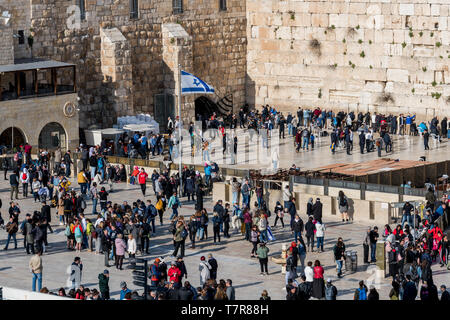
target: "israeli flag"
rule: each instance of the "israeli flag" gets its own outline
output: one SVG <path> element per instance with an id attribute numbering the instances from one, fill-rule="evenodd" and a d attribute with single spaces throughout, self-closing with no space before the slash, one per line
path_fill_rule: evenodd
<path id="1" fill-rule="evenodd" d="M 181 71 L 181 84 L 182 94 L 193 94 L 197 93 L 204 94 L 212 94 L 215 92 L 214 88 L 209 85 L 203 81 L 199 78 L 189 73 L 182 70 Z"/>
<path id="2" fill-rule="evenodd" d="M 267 225 L 268 240 L 271 241 L 275 241 L 276 239 L 273 235 L 271 230 L 269 225 L 268 227 Z"/>

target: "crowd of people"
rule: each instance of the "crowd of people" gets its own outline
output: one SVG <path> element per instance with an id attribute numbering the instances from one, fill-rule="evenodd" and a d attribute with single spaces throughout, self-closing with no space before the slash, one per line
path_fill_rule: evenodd
<path id="1" fill-rule="evenodd" d="M 309 200 L 306 206 L 307 221 L 303 221 L 296 207 L 296 199 L 287 185 L 272 211 L 266 202 L 263 185 L 246 177 L 240 182 L 234 177 L 231 182 L 232 202 L 218 200 L 210 213 L 204 206 L 204 196 L 210 192 L 214 181 L 220 178 L 220 170 L 217 163 L 209 161 L 208 142 L 204 139 L 202 149 L 205 166 L 203 174 L 185 165 L 180 175 L 172 173 L 169 167 L 149 173 L 136 166 L 129 175 L 123 165 L 115 166 L 107 162 L 107 155 L 112 153 L 111 147 L 105 144 L 88 148 L 82 145 L 76 151 L 82 164 L 75 178 L 80 191 L 75 190 L 71 176 L 73 163 L 71 153 L 39 151 L 37 159 L 31 158 L 31 146 L 26 145 L 14 155 L 13 164 L 3 164 L 6 180 L 8 171 L 11 197 L 8 221 L 3 223 L 8 236 L 4 250 L 8 250 L 11 240 L 17 249 L 16 233 L 20 230 L 24 237 L 24 250 L 31 255 L 30 266 L 33 276 L 32 290 L 85 300 L 110 299 L 108 268 L 98 275 L 99 289 L 89 289 L 80 285 L 83 269 L 80 257 L 76 257 L 71 266 L 71 287 L 67 295 L 63 288 L 53 293 L 42 287 L 42 255 L 49 250 L 47 232 L 53 233 L 51 225 L 51 209 L 55 209 L 67 241 L 67 250 L 79 252 L 85 251 L 104 255 L 104 268 L 114 267 L 118 270 L 133 269 L 136 265 L 136 255 L 146 256 L 150 253 L 150 238 L 162 235 L 156 232 L 157 220 L 161 229 L 165 212 L 170 211 L 169 224 L 163 229 L 171 234 L 174 261 L 168 267 L 163 257 L 155 259 L 149 268 L 151 287 L 147 300 L 235 300 L 235 293 L 231 279 L 217 281 L 218 261 L 211 255 L 201 257 L 198 270 L 200 287 L 194 288 L 187 279 L 187 269 L 183 260 L 188 238 L 192 249 L 196 249 L 196 242 L 208 240 L 208 225 L 212 226 L 213 243 L 218 245 L 232 236 L 248 242 L 249 259 L 257 259 L 261 276 L 267 276 L 270 253 L 269 242 L 275 240 L 272 230 L 279 228 L 280 232 L 288 225 L 292 240 L 287 252 L 285 282 L 287 300 L 323 299 L 335 300 L 339 292 L 331 278 L 325 279 L 325 269 L 318 257 L 331 255 L 336 264 L 337 278 L 345 277 L 344 263 L 348 257 L 343 238 L 339 237 L 333 246 L 332 252 L 324 250 L 326 223 L 322 216 L 323 206 L 319 198 Z M 365 264 L 376 263 L 377 242 L 384 238 L 393 288 L 388 297 L 393 300 L 413 300 L 417 295 L 423 300 L 434 300 L 438 297 L 431 270 L 432 263 L 438 263 L 443 267 L 448 265 L 449 243 L 447 235 L 436 224 L 437 219 L 449 210 L 447 196 L 437 201 L 435 188 L 428 183 L 427 204 L 416 208 L 407 202 L 402 209 L 402 221 L 392 232 L 388 224 L 381 233 L 376 226 L 366 228 L 363 245 Z M 331 151 L 335 152 L 337 146 L 343 146 L 349 154 L 353 147 L 353 132 L 359 133 L 361 153 L 370 152 L 384 144 L 388 153 L 392 150 L 391 134 L 421 134 L 425 137 L 429 128 L 421 130 L 414 125 L 414 115 L 403 116 L 359 114 L 300 109 L 295 117 L 290 114 L 285 119 L 282 113 L 265 105 L 261 111 L 240 112 L 223 120 L 213 116 L 205 126 L 217 129 L 224 136 L 225 126 L 255 129 L 262 136 L 271 137 L 270 131 L 277 127 L 281 138 L 285 138 L 285 126 L 295 142 L 296 150 L 314 148 L 314 139 L 325 129 L 331 129 Z M 168 119 L 169 139 L 157 134 L 149 139 L 143 134 L 136 133 L 119 151 L 120 155 L 136 152 L 145 158 L 163 153 L 167 141 L 170 159 L 177 153 L 176 140 L 170 135 L 180 124 Z M 142 198 L 131 202 L 114 203 L 109 197 L 116 183 L 139 184 Z M 374 287 L 368 288 L 362 280 L 354 295 L 354 300 L 379 300 L 379 294 Z M 42 207 L 20 219 L 19 188 L 23 199 L 31 198 Z M 342 222 L 349 223 L 349 198 L 341 191 L 337 199 Z M 431 132 L 440 139 L 447 134 L 447 121 L 434 119 L 429 123 Z M 128 289 L 126 283 L 122 283 L 121 299 L 143 299 L 139 294 Z M 186 216 L 179 213 L 186 200 L 196 202 L 194 211 Z M 440 300 L 449 298 L 444 286 Z M 88 202 L 92 202 L 92 212 L 86 212 Z M 264 292 L 260 299 L 269 300 L 268 292 Z M 373 139 L 374 132 L 380 133 L 380 140 Z M 151 184 L 153 193 L 147 191 L 147 184 Z M 254 193 L 257 200 L 253 203 L 249 203 Z M 197 148 L 195 138 L 191 148 Z M 155 195 L 155 202 L 148 198 Z"/>

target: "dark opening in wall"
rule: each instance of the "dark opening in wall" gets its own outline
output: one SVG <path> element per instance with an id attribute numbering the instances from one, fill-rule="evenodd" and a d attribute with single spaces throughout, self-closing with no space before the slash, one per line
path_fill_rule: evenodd
<path id="1" fill-rule="evenodd" d="M 24 44 L 25 42 L 24 32 L 23 30 L 19 30 L 18 32 L 19 38 L 18 37 L 19 44 Z"/>

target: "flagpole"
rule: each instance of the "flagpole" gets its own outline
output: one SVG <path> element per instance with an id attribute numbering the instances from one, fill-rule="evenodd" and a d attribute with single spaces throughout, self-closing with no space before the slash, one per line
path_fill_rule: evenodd
<path id="1" fill-rule="evenodd" d="M 179 189 L 180 199 L 181 199 L 183 192 L 182 193 L 183 188 L 182 173 L 182 143 L 181 139 L 182 135 L 181 122 L 181 105 L 182 93 L 181 72 L 181 64 L 178 64 L 178 78 L 179 84 L 178 101 L 179 127 L 179 151 L 179 171 L 180 191 Z"/>

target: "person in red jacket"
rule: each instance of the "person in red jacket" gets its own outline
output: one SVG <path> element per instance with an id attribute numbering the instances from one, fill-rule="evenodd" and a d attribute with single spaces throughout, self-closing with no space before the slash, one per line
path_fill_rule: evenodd
<path id="1" fill-rule="evenodd" d="M 138 175 L 138 183 L 140 184 L 141 188 L 141 190 L 144 196 L 145 196 L 146 188 L 146 182 L 148 175 L 145 171 L 145 169 L 143 168 L 141 168 L 141 172 Z"/>
<path id="2" fill-rule="evenodd" d="M 181 276 L 181 270 L 177 267 L 175 262 L 172 262 L 171 266 L 168 271 L 169 280 L 172 281 L 173 281 L 178 285 L 180 284 Z"/>

